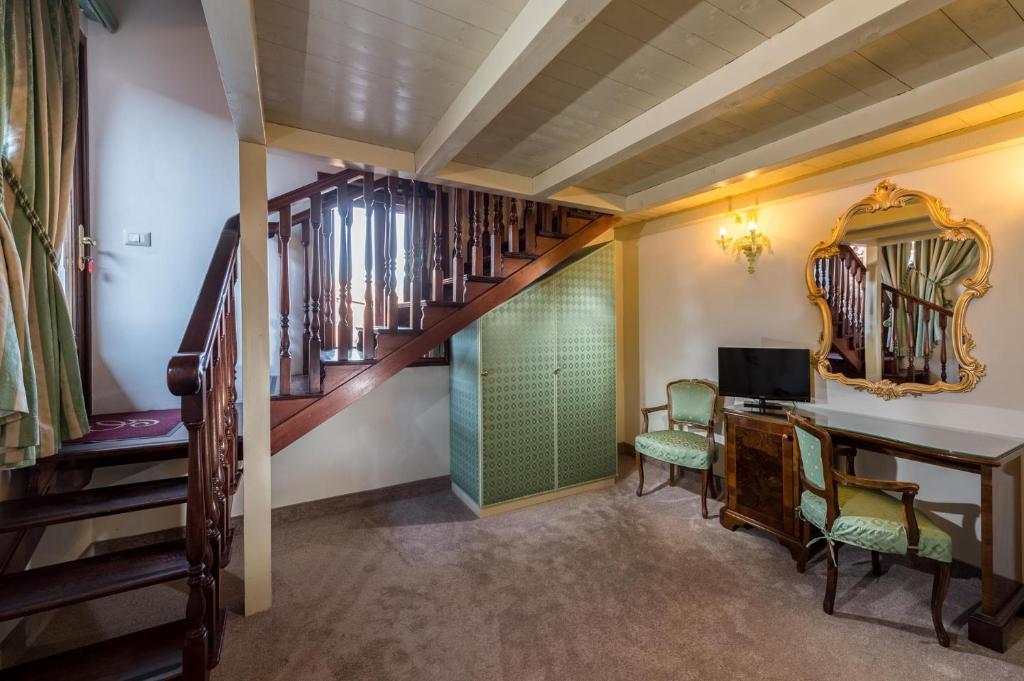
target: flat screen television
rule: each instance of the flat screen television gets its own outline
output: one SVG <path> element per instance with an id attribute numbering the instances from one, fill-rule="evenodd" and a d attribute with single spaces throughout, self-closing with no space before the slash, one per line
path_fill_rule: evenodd
<path id="1" fill-rule="evenodd" d="M 719 347 L 718 354 L 720 395 L 750 399 L 758 401 L 753 405 L 765 410 L 767 400 L 774 400 L 798 402 L 809 402 L 811 398 L 811 377 L 810 352 L 806 349 L 780 349 Z"/>

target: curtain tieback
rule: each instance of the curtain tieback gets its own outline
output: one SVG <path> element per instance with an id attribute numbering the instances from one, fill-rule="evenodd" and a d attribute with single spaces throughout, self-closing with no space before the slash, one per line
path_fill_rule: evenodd
<path id="1" fill-rule="evenodd" d="M 1 156 L 3 176 L 13 191 L 16 201 L 28 218 L 34 234 L 43 248 L 51 265 L 56 272 L 58 268 L 58 261 L 55 248 L 39 217 L 26 194 L 14 169 L 13 165 L 6 156 Z M 0 188 L 0 197 L 2 197 L 2 188 Z"/>

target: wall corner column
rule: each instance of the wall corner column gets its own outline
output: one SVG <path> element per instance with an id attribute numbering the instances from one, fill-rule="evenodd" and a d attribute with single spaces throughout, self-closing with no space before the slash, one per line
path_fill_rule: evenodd
<path id="1" fill-rule="evenodd" d="M 240 221 L 242 390 L 244 453 L 244 585 L 245 615 L 249 616 L 270 609 L 272 602 L 271 579 L 271 500 L 269 296 L 268 289 L 267 151 L 265 145 L 239 141 Z"/>

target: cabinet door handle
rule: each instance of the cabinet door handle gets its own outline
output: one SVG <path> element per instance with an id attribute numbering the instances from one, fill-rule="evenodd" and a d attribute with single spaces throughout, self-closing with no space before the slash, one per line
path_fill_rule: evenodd
<path id="1" fill-rule="evenodd" d="M 553 370 L 553 374 L 555 375 L 559 375 L 560 373 L 560 368 L 557 368 L 557 367 Z"/>
<path id="2" fill-rule="evenodd" d="M 786 433 L 781 436 L 783 441 L 788 441 L 792 440 L 792 436 L 790 434 Z"/>
<path id="3" fill-rule="evenodd" d="M 486 370 L 481 370 L 480 372 L 480 376 L 483 377 L 487 377 L 489 374 L 490 373 Z"/>

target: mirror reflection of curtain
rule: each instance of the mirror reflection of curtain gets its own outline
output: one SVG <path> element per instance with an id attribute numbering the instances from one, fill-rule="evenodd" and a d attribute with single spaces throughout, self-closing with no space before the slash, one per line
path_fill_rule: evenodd
<path id="1" fill-rule="evenodd" d="M 883 282 L 919 299 L 929 302 L 944 309 L 951 310 L 955 301 L 951 295 L 953 287 L 977 268 L 979 260 L 978 250 L 974 241 L 950 241 L 938 238 L 882 246 L 882 278 Z M 922 356 L 935 343 L 940 341 L 943 333 L 938 313 L 931 314 L 926 330 L 923 307 L 915 306 L 912 315 L 915 333 L 915 356 Z M 909 331 L 906 309 L 897 304 L 894 345 L 898 351 L 905 346 Z M 909 259 L 912 251 L 914 256 L 912 266 Z"/>
<path id="2" fill-rule="evenodd" d="M 880 268 L 882 283 L 903 291 L 906 282 L 911 246 L 909 242 L 904 242 L 881 247 L 881 264 Z M 883 295 L 883 305 L 889 306 L 882 319 L 888 320 L 888 325 L 892 327 L 892 333 L 887 333 L 884 340 L 887 350 L 894 353 L 898 357 L 904 357 L 906 344 L 903 339 L 908 338 L 908 328 L 905 311 L 898 298 L 894 303 Z"/>

